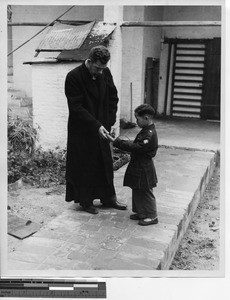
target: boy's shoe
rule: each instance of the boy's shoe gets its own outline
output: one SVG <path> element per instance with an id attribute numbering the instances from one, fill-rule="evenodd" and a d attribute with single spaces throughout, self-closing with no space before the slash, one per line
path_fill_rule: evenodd
<path id="1" fill-rule="evenodd" d="M 138 214 L 131 214 L 130 217 L 131 220 L 140 220 L 140 217 L 139 219 Z"/>
<path id="2" fill-rule="evenodd" d="M 158 222 L 158 218 L 157 217 L 153 219 L 150 220 L 152 221 L 144 221 L 143 219 L 139 220 L 138 224 L 143 226 L 147 226 L 153 224 L 157 224 Z"/>
<path id="3" fill-rule="evenodd" d="M 85 206 L 87 207 L 83 207 L 83 210 L 89 213 L 94 214 L 98 214 L 98 211 L 95 207 L 91 206 Z"/>

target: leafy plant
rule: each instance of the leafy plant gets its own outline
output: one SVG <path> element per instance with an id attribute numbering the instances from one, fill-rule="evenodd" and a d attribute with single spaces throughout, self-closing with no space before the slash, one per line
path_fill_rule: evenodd
<path id="1" fill-rule="evenodd" d="M 24 181 L 34 186 L 41 187 L 48 187 L 53 184 L 65 184 L 65 160 L 66 150 L 57 149 L 53 150 L 45 151 L 40 148 L 34 149 L 33 156 L 28 155 L 23 157 L 19 151 L 15 152 L 10 149 L 8 151 L 8 182 L 10 183 L 14 182 L 20 178 L 23 178 Z"/>
<path id="2" fill-rule="evenodd" d="M 39 127 L 35 128 L 32 124 L 32 123 L 27 120 L 24 120 L 18 116 L 14 118 L 9 114 L 8 115 L 8 142 L 12 147 L 14 151 L 21 151 L 30 154 L 34 151 L 36 141 L 38 140 L 38 131 Z"/>

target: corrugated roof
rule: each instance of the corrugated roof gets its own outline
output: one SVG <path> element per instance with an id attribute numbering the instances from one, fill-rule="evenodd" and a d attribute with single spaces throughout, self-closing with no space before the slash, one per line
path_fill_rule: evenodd
<path id="1" fill-rule="evenodd" d="M 56 22 L 41 42 L 36 50 L 37 51 L 57 51 L 77 49 L 80 48 L 89 34 L 95 22 L 94 21 L 87 24 L 78 26 L 66 24 L 63 24 L 59 22 Z"/>
<path id="2" fill-rule="evenodd" d="M 57 58 L 60 61 L 69 61 L 67 60 L 76 61 L 82 61 L 86 59 L 91 48 L 98 45 L 103 44 L 109 37 L 113 32 L 116 26 L 116 24 L 112 23 L 108 23 L 97 21 L 88 35 L 82 45 L 79 49 L 69 50 L 65 50 L 61 52 Z"/>
<path id="3" fill-rule="evenodd" d="M 37 49 L 39 53 L 37 57 L 30 61 L 24 62 L 24 64 L 43 63 L 51 62 L 70 61 L 83 61 L 88 58 L 89 51 L 92 47 L 104 44 L 106 47 L 110 37 L 117 25 L 113 23 L 107 23 L 99 21 L 94 21 L 84 25 L 77 26 L 72 24 L 64 24 L 57 22 L 51 29 L 39 45 Z M 72 28 L 74 30 L 67 30 Z"/>

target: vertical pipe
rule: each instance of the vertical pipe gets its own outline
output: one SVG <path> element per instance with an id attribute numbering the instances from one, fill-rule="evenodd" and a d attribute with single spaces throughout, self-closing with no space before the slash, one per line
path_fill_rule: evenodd
<path id="1" fill-rule="evenodd" d="M 169 43 L 168 55 L 167 64 L 167 71 L 166 86 L 165 94 L 164 105 L 164 116 L 166 116 L 167 112 L 167 104 L 168 96 L 169 80 L 170 71 L 171 59 L 171 51 L 172 45 L 173 44 Z"/>
<path id="2" fill-rule="evenodd" d="M 172 77 L 171 93 L 171 101 L 170 116 L 172 116 L 173 112 L 173 103 L 174 89 L 175 73 L 176 58 L 177 50 L 177 41 L 174 45 L 173 62 Z"/>
<path id="3" fill-rule="evenodd" d="M 133 104 L 132 89 L 132 82 L 130 82 L 130 120 L 132 123 L 132 118 L 133 108 Z"/>

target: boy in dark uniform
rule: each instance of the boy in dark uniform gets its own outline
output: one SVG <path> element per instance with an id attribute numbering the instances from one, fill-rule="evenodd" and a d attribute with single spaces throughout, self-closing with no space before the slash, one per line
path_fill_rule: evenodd
<path id="1" fill-rule="evenodd" d="M 142 104 L 135 109 L 135 115 L 137 124 L 142 130 L 137 135 L 133 142 L 120 139 L 119 137 L 114 141 L 113 145 L 119 149 L 131 152 L 131 159 L 126 171 L 124 179 L 124 186 L 129 186 L 132 190 L 132 209 L 135 214 L 130 215 L 130 219 L 135 220 L 139 220 L 138 224 L 144 226 L 158 223 L 156 203 L 156 200 L 153 193 L 152 188 L 157 186 L 157 177 L 152 157 L 155 157 L 158 147 L 158 141 L 154 123 L 155 110 L 149 104 Z"/>

